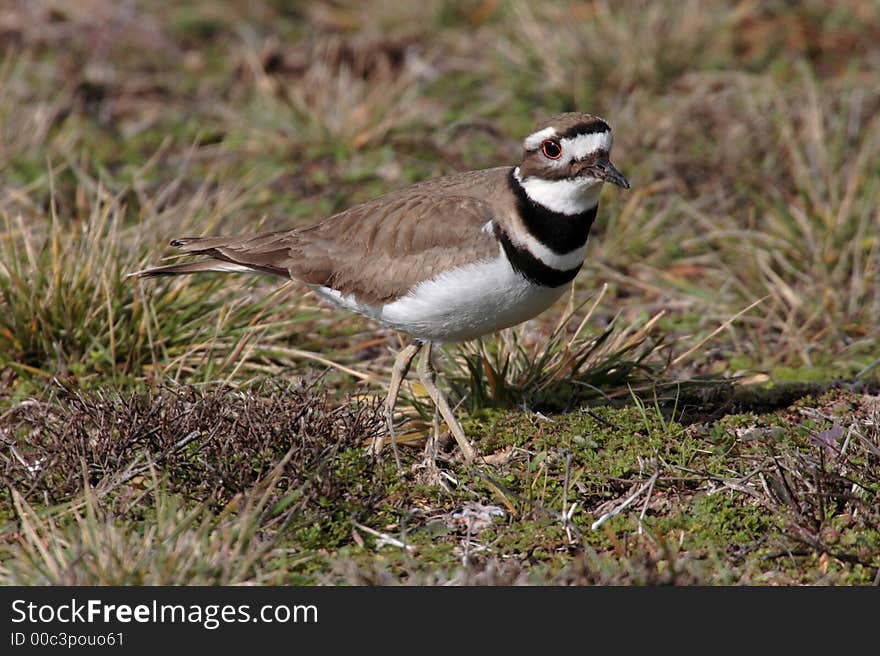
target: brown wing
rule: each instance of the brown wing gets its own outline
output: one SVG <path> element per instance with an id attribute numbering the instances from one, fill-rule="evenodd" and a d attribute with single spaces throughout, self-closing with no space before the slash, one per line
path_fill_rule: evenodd
<path id="1" fill-rule="evenodd" d="M 230 270 L 223 263 L 297 279 L 308 284 L 326 286 L 346 294 L 354 294 L 359 300 L 375 304 L 389 302 L 401 296 L 418 283 L 447 269 L 497 256 L 498 246 L 494 236 L 482 230 L 486 223 L 495 218 L 491 199 L 478 197 L 479 189 L 492 189 L 503 183 L 509 168 L 466 173 L 430 181 L 351 208 L 309 228 L 261 234 L 247 237 L 186 238 L 171 243 L 188 252 L 207 255 L 219 262 L 215 270 Z M 211 264 L 202 261 L 147 270 L 144 276 L 211 270 Z"/>

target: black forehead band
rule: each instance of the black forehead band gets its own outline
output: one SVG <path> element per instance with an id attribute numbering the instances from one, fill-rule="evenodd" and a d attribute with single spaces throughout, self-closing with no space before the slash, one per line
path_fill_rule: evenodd
<path id="1" fill-rule="evenodd" d="M 564 132 L 557 135 L 557 139 L 570 139 L 581 135 L 594 134 L 606 132 L 610 132 L 611 130 L 607 123 L 601 120 L 597 120 L 590 123 L 575 125 Z"/>

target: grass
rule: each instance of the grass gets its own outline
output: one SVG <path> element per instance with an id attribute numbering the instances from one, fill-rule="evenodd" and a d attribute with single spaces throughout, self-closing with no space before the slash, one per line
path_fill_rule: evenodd
<path id="1" fill-rule="evenodd" d="M 200 509 L 190 510 L 178 499 L 157 490 L 153 507 L 148 510 L 149 528 L 144 535 L 129 532 L 128 526 L 105 516 L 90 491 L 85 489 L 83 510 L 70 510 L 71 519 L 61 524 L 53 516 L 46 520 L 18 496 L 14 498 L 22 530 L 14 559 L 10 559 L 0 571 L 3 580 L 25 585 L 211 585 L 245 582 L 271 583 L 271 578 L 265 579 L 259 566 L 267 546 L 256 539 L 258 508 L 245 508 L 233 517 L 215 516 Z"/>
<path id="2" fill-rule="evenodd" d="M 878 8 L 873 2 L 814 0 L 788 5 L 733 2 L 562 2 L 310 3 L 287 9 L 273 2 L 139 2 L 122 5 L 13 2 L 0 25 L 0 362 L 0 580 L 4 583 L 223 583 L 870 584 L 878 581 L 878 378 L 880 295 Z M 466 468 L 443 442 L 439 480 L 419 464 L 434 415 L 419 384 L 407 384 L 400 411 L 403 471 L 364 458 L 363 446 L 382 425 L 376 405 L 400 339 L 362 319 L 330 310 L 295 285 L 234 276 L 135 282 L 126 275 L 162 258 L 171 237 L 301 226 L 362 200 L 441 173 L 516 162 L 520 140 L 538 116 L 574 109 L 599 113 L 615 126 L 615 161 L 634 184 L 631 192 L 604 195 L 587 262 L 570 295 L 541 317 L 493 338 L 445 348 L 439 364 L 482 463 Z"/>

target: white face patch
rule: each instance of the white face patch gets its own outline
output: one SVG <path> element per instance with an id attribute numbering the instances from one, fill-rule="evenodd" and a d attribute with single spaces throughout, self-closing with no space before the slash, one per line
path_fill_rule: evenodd
<path id="1" fill-rule="evenodd" d="M 534 177 L 522 178 L 518 166 L 514 171 L 514 175 L 532 201 L 552 211 L 568 215 L 580 214 L 596 206 L 601 192 L 603 181 L 593 177 L 585 176 L 570 179 L 554 180 L 546 180 Z"/>
<path id="2" fill-rule="evenodd" d="M 574 161 L 583 159 L 600 150 L 610 153 L 613 141 L 612 131 L 608 130 L 603 132 L 583 134 L 559 140 L 562 155 L 557 159 L 544 157 L 543 164 L 554 169 L 563 170 L 568 169 Z M 556 129 L 549 127 L 531 134 L 525 141 L 524 145 L 527 150 L 541 152 L 543 141 L 557 136 Z"/>
<path id="3" fill-rule="evenodd" d="M 564 138 L 559 141 L 562 151 L 562 156 L 557 160 L 547 160 L 554 165 L 566 165 L 576 159 L 583 159 L 598 150 L 603 150 L 610 153 L 613 142 L 613 136 L 611 131 L 604 131 L 595 133 L 583 134 L 570 138 Z M 528 136 L 523 143 L 525 149 L 531 151 L 540 149 L 544 141 L 556 137 L 558 132 L 552 127 L 547 127 Z"/>
<path id="4" fill-rule="evenodd" d="M 547 127 L 528 136 L 524 141 L 523 145 L 526 150 L 535 150 L 541 147 L 542 142 L 545 140 L 556 136 L 556 130 L 551 127 Z"/>
<path id="5" fill-rule="evenodd" d="M 567 157 L 569 162 L 573 159 L 583 159 L 598 150 L 603 150 L 610 153 L 613 139 L 611 131 L 596 133 L 584 134 L 568 139 L 562 139 L 560 143 L 562 147 L 563 158 Z"/>

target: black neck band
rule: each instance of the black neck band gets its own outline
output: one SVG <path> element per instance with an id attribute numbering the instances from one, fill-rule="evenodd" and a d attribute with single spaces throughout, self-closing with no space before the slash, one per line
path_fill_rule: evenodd
<path id="1" fill-rule="evenodd" d="M 567 214 L 555 212 L 532 200 L 514 173 L 514 168 L 508 179 L 509 185 L 516 198 L 516 207 L 525 227 L 532 236 L 556 254 L 562 255 L 582 247 L 586 242 L 592 225 L 597 213 L 598 205 L 577 214 Z"/>
<path id="2" fill-rule="evenodd" d="M 507 258 L 515 271 L 531 282 L 540 286 L 555 288 L 570 282 L 578 273 L 582 265 L 566 270 L 559 270 L 549 266 L 535 256 L 526 248 L 514 244 L 506 233 L 496 224 L 495 229 L 495 235 L 501 244 Z"/>

